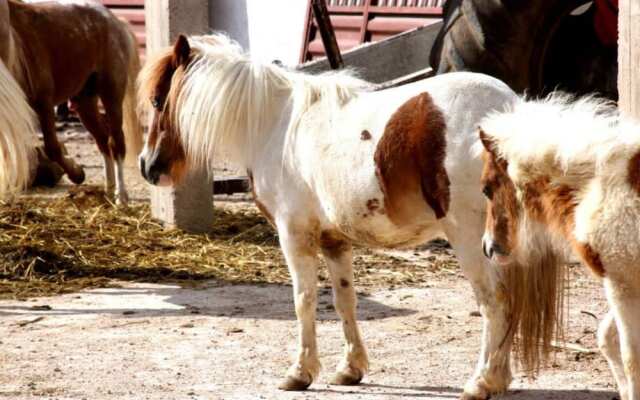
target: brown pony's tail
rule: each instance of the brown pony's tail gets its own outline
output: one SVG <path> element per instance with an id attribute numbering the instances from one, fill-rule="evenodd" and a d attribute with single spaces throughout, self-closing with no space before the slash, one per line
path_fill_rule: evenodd
<path id="1" fill-rule="evenodd" d="M 126 163 L 137 163 L 137 157 L 141 150 L 143 145 L 143 128 L 138 114 L 137 101 L 137 77 L 141 67 L 136 38 L 129 26 L 125 24 L 128 34 L 128 44 L 129 60 L 126 91 L 123 103 L 123 129 L 125 137 L 126 153 Z"/>
<path id="2" fill-rule="evenodd" d="M 553 350 L 553 340 L 564 340 L 563 334 L 565 314 L 565 290 L 567 278 L 567 271 L 558 255 L 548 243 L 539 243 L 529 243 L 530 249 L 529 254 L 515 265 L 508 269 L 505 281 L 509 295 L 511 316 L 511 324 L 509 334 L 514 336 L 514 355 L 524 372 L 531 377 L 536 376 L 542 365 L 549 360 L 549 356 Z"/>

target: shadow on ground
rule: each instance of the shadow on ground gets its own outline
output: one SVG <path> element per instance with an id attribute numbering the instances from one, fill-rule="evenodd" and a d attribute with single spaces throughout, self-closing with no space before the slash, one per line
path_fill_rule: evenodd
<path id="1" fill-rule="evenodd" d="M 46 298 L 39 299 L 37 306 L 27 304 L 0 306 L 0 315 L 13 315 L 17 314 L 42 315 L 122 314 L 135 318 L 191 314 L 252 319 L 295 320 L 291 285 L 271 284 L 221 286 L 194 288 L 182 288 L 177 286 L 142 284 L 137 288 L 97 289 L 76 294 L 66 307 L 48 306 Z M 414 314 L 415 310 L 387 306 L 360 293 L 358 309 L 359 318 L 369 320 Z M 336 320 L 337 316 L 333 307 L 330 289 L 319 289 L 318 304 L 318 320 Z"/>

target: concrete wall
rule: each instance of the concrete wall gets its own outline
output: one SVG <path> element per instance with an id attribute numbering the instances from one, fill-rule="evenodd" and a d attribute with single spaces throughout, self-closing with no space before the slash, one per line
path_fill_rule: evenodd
<path id="1" fill-rule="evenodd" d="M 209 4 L 210 12 L 209 19 L 212 30 L 219 30 L 227 32 L 230 36 L 239 42 L 246 50 L 250 51 L 253 58 L 260 61 L 269 62 L 277 59 L 288 65 L 297 65 L 302 43 L 307 0 L 210 0 Z"/>

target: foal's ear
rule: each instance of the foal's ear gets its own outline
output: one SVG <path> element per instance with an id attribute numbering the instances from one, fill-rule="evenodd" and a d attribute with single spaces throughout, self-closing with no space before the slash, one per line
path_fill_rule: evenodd
<path id="1" fill-rule="evenodd" d="M 484 147 L 486 151 L 495 156 L 495 144 L 493 140 L 485 133 L 481 127 L 478 127 L 479 135 L 480 140 Z"/>
<path id="2" fill-rule="evenodd" d="M 191 49 L 187 37 L 182 34 L 180 34 L 176 41 L 174 45 L 172 60 L 174 68 L 178 68 L 180 66 L 186 66 L 189 60 Z"/>

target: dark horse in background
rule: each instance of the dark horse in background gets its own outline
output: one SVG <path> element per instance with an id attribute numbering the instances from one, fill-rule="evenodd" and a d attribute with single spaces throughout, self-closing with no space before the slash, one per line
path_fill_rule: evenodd
<path id="1" fill-rule="evenodd" d="M 596 93 L 613 100 L 617 100 L 617 0 L 449 0 L 444 7 L 444 24 L 431 51 L 430 58 L 431 67 L 439 74 L 454 71 L 465 71 L 481 72 L 501 79 L 517 92 L 526 92 L 531 95 L 543 95 L 556 89 L 578 94 Z"/>
<path id="2" fill-rule="evenodd" d="M 83 169 L 64 153 L 56 135 L 54 106 L 70 98 L 82 122 L 94 138 L 103 156 L 107 193 L 115 195 L 116 203 L 127 204 L 128 197 L 124 183 L 124 155 L 137 155 L 142 145 L 142 128 L 137 115 L 135 84 L 140 65 L 136 40 L 127 24 L 121 21 L 102 5 L 84 1 L 47 2 L 34 4 L 27 4 L 14 0 L 0 0 L 9 10 L 9 28 L 5 25 L 0 29 L 8 30 L 9 41 L 5 44 L 9 68 L 27 96 L 29 103 L 37 115 L 43 135 L 45 151 L 48 158 L 60 165 L 73 183 L 82 183 L 85 177 Z M 100 111 L 100 103 L 104 109 L 104 115 Z"/>

